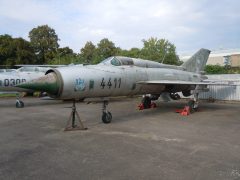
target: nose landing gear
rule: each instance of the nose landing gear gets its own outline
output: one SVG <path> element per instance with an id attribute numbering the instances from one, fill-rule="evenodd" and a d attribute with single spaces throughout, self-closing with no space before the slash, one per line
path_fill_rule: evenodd
<path id="1" fill-rule="evenodd" d="M 18 99 L 16 99 L 16 108 L 23 108 L 24 106 L 24 102 Z"/>
<path id="2" fill-rule="evenodd" d="M 106 124 L 111 123 L 112 119 L 112 114 L 108 111 L 107 110 L 108 101 L 103 101 L 103 105 L 102 112 L 103 112 L 102 117 L 102 122 Z"/>
<path id="3" fill-rule="evenodd" d="M 16 108 L 23 108 L 24 106 L 24 102 L 19 99 L 22 97 L 18 92 L 16 95 Z"/>

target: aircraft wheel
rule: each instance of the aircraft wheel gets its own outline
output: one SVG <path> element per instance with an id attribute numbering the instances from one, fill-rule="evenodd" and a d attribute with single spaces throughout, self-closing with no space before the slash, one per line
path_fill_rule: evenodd
<path id="1" fill-rule="evenodd" d="M 145 110 L 146 109 L 151 108 L 151 101 L 150 97 L 146 96 L 142 99 L 142 102 Z"/>
<path id="2" fill-rule="evenodd" d="M 189 90 L 185 91 L 182 91 L 183 96 L 187 97 L 191 95 L 191 91 Z"/>
<path id="3" fill-rule="evenodd" d="M 16 104 L 16 108 L 23 108 L 24 107 L 24 103 L 21 101 L 17 101 Z"/>
<path id="4" fill-rule="evenodd" d="M 176 93 L 175 96 L 176 99 L 179 100 L 181 98 L 179 94 Z"/>
<path id="5" fill-rule="evenodd" d="M 112 114 L 109 112 L 103 112 L 102 117 L 102 119 L 103 123 L 107 124 L 111 122 L 112 118 Z"/>
<path id="6" fill-rule="evenodd" d="M 180 99 L 180 95 L 176 93 L 170 93 L 170 97 L 174 100 L 179 100 Z"/>

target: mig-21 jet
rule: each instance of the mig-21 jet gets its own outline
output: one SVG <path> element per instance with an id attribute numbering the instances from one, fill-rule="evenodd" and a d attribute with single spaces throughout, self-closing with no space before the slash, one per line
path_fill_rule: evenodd
<path id="1" fill-rule="evenodd" d="M 40 77 L 44 75 L 49 69 L 55 67 L 74 66 L 74 64 L 64 65 L 34 65 L 25 64 L 21 65 L 14 65 L 21 68 L 15 69 L 0 69 L 0 93 L 11 94 L 16 94 L 16 108 L 20 108 L 24 107 L 24 102 L 20 99 L 21 93 L 33 93 L 34 91 L 29 89 L 19 88 L 15 86 L 19 84 L 27 82 Z M 83 64 L 78 64 L 77 66 L 81 66 Z"/>
<path id="2" fill-rule="evenodd" d="M 31 66 L 31 67 L 26 65 L 13 71 L 8 71 L 0 73 L 0 92 L 10 94 L 15 94 L 17 95 L 16 102 L 16 107 L 20 108 L 23 107 L 24 107 L 24 103 L 21 99 L 20 101 L 20 94 L 23 92 L 30 93 L 34 92 L 33 90 L 21 88 L 16 87 L 17 84 L 24 83 L 40 77 L 44 75 L 47 70 L 51 68 L 47 67 L 49 68 L 43 67 Z"/>
<path id="3" fill-rule="evenodd" d="M 178 92 L 182 92 L 183 96 L 189 96 L 193 94 L 194 98 L 189 102 L 189 106 L 193 109 L 198 108 L 198 96 L 199 92 L 207 90 L 207 85 L 211 84 L 211 82 L 204 82 L 208 78 L 204 75 L 203 71 L 209 56 L 210 51 L 206 49 L 201 49 L 180 66 L 168 65 L 146 60 L 124 57 L 110 57 L 96 65 L 74 66 L 49 69 L 46 73 L 46 75 L 32 81 L 17 85 L 17 87 L 39 91 L 47 92 L 50 97 L 58 99 L 73 99 L 73 109 L 75 109 L 75 100 L 90 98 L 97 98 L 102 99 L 103 103 L 102 121 L 105 123 L 110 123 L 112 119 L 112 114 L 107 109 L 108 101 L 108 97 L 136 95 L 143 95 L 143 109 L 151 107 L 153 105 L 152 101 L 157 100 L 162 95 L 168 93 L 172 99 L 179 99 Z"/>

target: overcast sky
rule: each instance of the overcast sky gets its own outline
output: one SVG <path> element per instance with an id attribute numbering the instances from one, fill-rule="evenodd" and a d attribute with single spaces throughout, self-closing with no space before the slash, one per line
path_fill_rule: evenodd
<path id="1" fill-rule="evenodd" d="M 150 38 L 151 37 L 164 38 L 176 45 L 178 54 L 193 52 L 203 47 L 208 48 L 212 50 L 222 48 L 240 48 L 240 0 L 67 0 L 0 0 L 0 34 L 9 34 L 15 37 L 22 37 L 28 40 L 28 34 L 31 29 L 38 26 L 47 24 L 55 30 L 60 40 L 60 47 L 70 46 L 77 54 L 87 41 L 91 41 L 95 44 L 99 42 L 102 38 L 107 38 L 115 43 L 115 45 L 124 49 L 135 47 L 141 48 L 143 44 L 141 40 Z"/>

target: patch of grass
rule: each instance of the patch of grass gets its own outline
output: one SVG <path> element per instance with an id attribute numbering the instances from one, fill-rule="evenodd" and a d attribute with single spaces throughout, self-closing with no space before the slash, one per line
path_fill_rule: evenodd
<path id="1" fill-rule="evenodd" d="M 9 97 L 16 97 L 16 94 L 12 93 L 13 94 L 9 93 L 11 94 L 4 93 L 2 94 L 0 94 L 0 98 Z"/>

